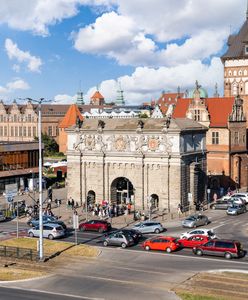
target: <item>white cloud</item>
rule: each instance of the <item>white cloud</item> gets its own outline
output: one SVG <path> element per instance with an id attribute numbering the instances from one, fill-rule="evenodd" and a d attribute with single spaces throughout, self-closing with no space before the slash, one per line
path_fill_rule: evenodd
<path id="1" fill-rule="evenodd" d="M 78 5 L 89 5 L 99 7 L 103 6 L 106 10 L 110 6 L 113 1 L 103 0 L 34 0 L 21 0 L 21 4 L 19 0 L 9 0 L 0 5 L 0 24 L 5 23 L 11 28 L 21 30 L 27 30 L 31 31 L 35 34 L 43 36 L 47 36 L 49 33 L 48 26 L 56 24 L 64 19 L 74 17 L 78 12 Z"/>
<path id="2" fill-rule="evenodd" d="M 30 89 L 30 87 L 28 83 L 23 80 L 19 78 L 16 78 L 6 84 L 6 86 L 0 86 L 0 97 L 5 97 L 5 96 L 18 90 L 26 90 Z"/>
<path id="3" fill-rule="evenodd" d="M 241 14 L 242 6 L 244 9 L 243 1 L 239 0 L 235 3 L 230 0 L 209 0 L 206 4 L 206 0 L 180 0 L 176 1 L 164 0 L 147 1 L 139 0 L 135 1 L 127 0 L 116 0 L 117 12 L 112 11 L 103 14 L 96 19 L 94 23 L 81 28 L 74 36 L 75 41 L 74 46 L 79 52 L 103 55 L 116 60 L 120 65 L 144 66 L 157 67 L 162 66 L 175 65 L 187 62 L 193 59 L 198 59 L 202 60 L 220 52 L 223 47 L 228 34 L 230 23 L 234 24 L 234 28 L 240 25 L 240 19 L 237 17 L 238 13 L 232 14 L 240 3 L 238 10 Z M 221 15 L 218 13 L 221 9 Z"/>
<path id="4" fill-rule="evenodd" d="M 28 83 L 21 79 L 17 79 L 13 81 L 8 83 L 7 84 L 6 86 L 9 92 L 17 90 L 28 90 L 30 88 L 28 84 Z"/>
<path id="5" fill-rule="evenodd" d="M 214 57 L 208 66 L 204 64 L 199 60 L 194 60 L 188 63 L 172 67 L 161 67 L 156 69 L 147 67 L 137 67 L 132 75 L 119 77 L 118 80 L 121 84 L 122 88 L 124 91 L 125 100 L 127 104 L 138 104 L 149 101 L 159 96 L 162 90 L 176 91 L 179 85 L 182 91 L 184 91 L 190 87 L 194 88 L 194 83 L 196 79 L 209 91 L 211 96 L 211 90 L 213 90 L 216 82 L 220 88 L 222 87 L 223 67 L 219 58 Z M 104 80 L 100 86 L 100 91 L 105 98 L 105 101 L 110 102 L 115 101 L 117 93 L 118 85 L 116 80 Z M 96 89 L 96 87 L 92 87 L 87 92 L 84 99 L 88 101 Z"/>
<path id="6" fill-rule="evenodd" d="M 21 72 L 20 71 L 20 65 L 14 64 L 12 67 L 13 70 L 17 73 Z"/>
<path id="7" fill-rule="evenodd" d="M 77 97 L 76 95 L 72 96 L 65 94 L 59 94 L 55 96 L 54 99 L 54 103 L 59 104 L 72 104 L 76 102 L 76 97 Z"/>
<path id="8" fill-rule="evenodd" d="M 18 62 L 23 63 L 27 63 L 27 65 L 28 69 L 32 72 L 40 72 L 40 68 L 42 64 L 41 58 L 33 56 L 27 51 L 23 51 L 18 48 L 17 44 L 16 44 L 10 39 L 6 39 L 5 42 L 5 48 L 9 59 L 16 59 Z"/>

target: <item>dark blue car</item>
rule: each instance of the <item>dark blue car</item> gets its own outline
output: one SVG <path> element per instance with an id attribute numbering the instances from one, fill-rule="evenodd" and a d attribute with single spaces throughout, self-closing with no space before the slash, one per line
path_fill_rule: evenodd
<path id="1" fill-rule="evenodd" d="M 63 221 L 59 221 L 56 217 L 44 215 L 43 218 L 43 224 L 48 223 L 54 223 L 58 224 L 62 226 L 65 231 L 67 228 L 64 222 Z M 30 227 L 35 227 L 39 225 L 39 217 L 35 217 L 35 218 L 30 219 L 27 223 Z"/>

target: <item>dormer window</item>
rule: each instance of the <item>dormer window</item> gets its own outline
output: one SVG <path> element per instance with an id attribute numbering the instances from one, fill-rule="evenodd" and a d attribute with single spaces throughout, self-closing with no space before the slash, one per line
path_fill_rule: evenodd
<path id="1" fill-rule="evenodd" d="M 248 55 L 248 45 L 245 45 L 245 55 Z"/>

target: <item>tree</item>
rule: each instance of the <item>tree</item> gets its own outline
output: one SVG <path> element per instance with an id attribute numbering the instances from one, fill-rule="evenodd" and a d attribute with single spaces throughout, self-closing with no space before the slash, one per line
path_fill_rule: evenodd
<path id="1" fill-rule="evenodd" d="M 55 140 L 51 137 L 46 134 L 48 133 L 42 133 L 42 141 L 44 145 L 44 156 L 47 156 L 52 155 L 56 153 L 57 154 L 59 150 L 59 146 Z M 38 140 L 38 137 L 35 137 L 35 140 Z"/>

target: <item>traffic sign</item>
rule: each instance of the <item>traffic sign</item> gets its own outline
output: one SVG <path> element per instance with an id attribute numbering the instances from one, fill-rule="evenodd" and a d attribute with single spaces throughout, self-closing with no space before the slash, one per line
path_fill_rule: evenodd
<path id="1" fill-rule="evenodd" d="M 79 227 L 79 219 L 77 214 L 73 214 L 73 229 L 78 229 Z"/>
<path id="2" fill-rule="evenodd" d="M 12 203 L 13 201 L 13 196 L 9 195 L 11 196 L 7 195 L 6 197 L 6 201 L 9 203 Z"/>
<path id="3" fill-rule="evenodd" d="M 5 187 L 5 193 L 6 195 L 10 195 L 13 196 L 13 197 L 17 195 L 18 189 L 17 183 L 12 183 L 14 184 L 6 184 Z"/>

